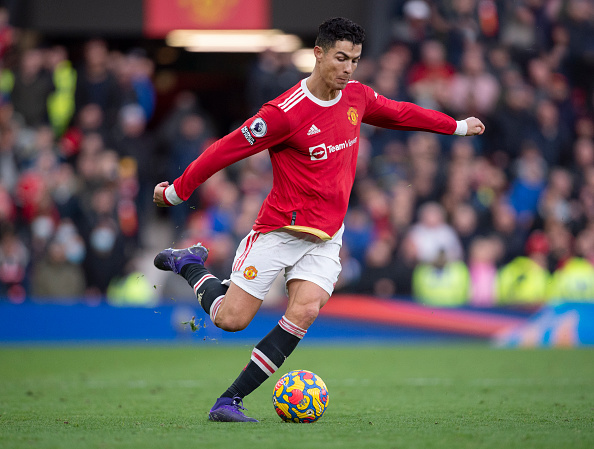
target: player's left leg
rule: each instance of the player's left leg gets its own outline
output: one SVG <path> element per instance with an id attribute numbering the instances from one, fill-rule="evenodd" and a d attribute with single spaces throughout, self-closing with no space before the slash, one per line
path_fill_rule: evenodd
<path id="1" fill-rule="evenodd" d="M 219 421 L 234 421 L 236 414 L 223 410 L 218 414 L 219 401 L 233 401 L 237 403 L 257 388 L 284 363 L 304 336 L 317 317 L 320 309 L 329 299 L 340 270 L 339 252 L 340 248 L 340 234 L 333 241 L 323 242 L 308 237 L 296 238 L 289 238 L 286 244 L 278 247 L 282 248 L 292 245 L 306 249 L 295 263 L 290 263 L 285 275 L 289 300 L 285 314 L 274 328 L 255 346 L 248 364 L 233 383 L 223 394 L 211 411 L 209 419 Z M 235 280 L 240 286 L 246 283 L 239 276 L 235 276 Z"/>
<path id="2" fill-rule="evenodd" d="M 229 288 L 207 270 L 204 265 L 208 256 L 208 249 L 198 243 L 187 248 L 180 249 L 168 248 L 158 253 L 154 260 L 154 264 L 158 269 L 166 271 L 171 271 L 183 277 L 193 289 L 196 296 L 200 304 L 204 310 L 211 318 L 213 323 L 217 312 Z"/>
<path id="3" fill-rule="evenodd" d="M 242 403 L 244 397 L 251 393 L 279 369 L 305 335 L 309 327 L 314 321 L 320 309 L 328 300 L 330 296 L 324 289 L 309 281 L 294 279 L 288 285 L 289 299 L 287 309 L 285 314 L 274 328 L 260 341 L 252 351 L 250 361 L 230 387 L 224 392 L 210 412 L 209 419 L 213 421 L 244 421 L 253 419 L 237 413 L 234 407 Z M 222 406 L 228 402 L 228 407 Z M 293 320 L 289 319 L 289 315 Z"/>

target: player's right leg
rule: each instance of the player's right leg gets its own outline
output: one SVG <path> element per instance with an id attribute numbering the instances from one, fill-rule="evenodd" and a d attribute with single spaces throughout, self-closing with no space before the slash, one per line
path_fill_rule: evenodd
<path id="1" fill-rule="evenodd" d="M 204 267 L 209 251 L 199 243 L 187 248 L 179 249 L 168 248 L 160 252 L 154 259 L 154 265 L 158 268 L 165 271 L 171 271 L 185 278 L 194 291 L 200 304 L 216 326 L 227 331 L 234 332 L 243 330 L 251 321 L 263 302 L 232 283 L 228 286 L 224 284 Z"/>

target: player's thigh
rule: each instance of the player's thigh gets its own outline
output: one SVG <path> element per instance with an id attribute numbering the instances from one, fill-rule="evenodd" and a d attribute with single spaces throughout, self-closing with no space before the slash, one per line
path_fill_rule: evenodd
<path id="1" fill-rule="evenodd" d="M 215 322 L 217 326 L 229 331 L 238 331 L 244 329 L 252 320 L 260 308 L 262 301 L 244 290 L 231 281 L 229 288 L 222 301 L 215 318 Z"/>
<path id="2" fill-rule="evenodd" d="M 341 264 L 339 255 L 341 244 L 336 242 L 329 241 L 317 245 L 293 265 L 286 270 L 285 275 L 287 286 L 294 280 L 303 280 L 308 281 L 322 288 L 328 294 L 328 298 L 332 294 L 341 270 Z"/>

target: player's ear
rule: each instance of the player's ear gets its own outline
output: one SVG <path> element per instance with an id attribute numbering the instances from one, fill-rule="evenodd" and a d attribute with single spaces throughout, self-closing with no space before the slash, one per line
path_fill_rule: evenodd
<path id="1" fill-rule="evenodd" d="M 320 61 L 323 57 L 325 53 L 325 51 L 319 46 L 315 46 L 314 49 L 314 55 L 316 59 L 316 61 Z"/>

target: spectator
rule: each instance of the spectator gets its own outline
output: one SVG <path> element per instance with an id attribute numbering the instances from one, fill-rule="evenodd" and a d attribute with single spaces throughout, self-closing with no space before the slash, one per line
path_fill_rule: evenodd
<path id="1" fill-rule="evenodd" d="M 406 231 L 412 223 L 414 218 L 416 199 L 416 195 L 414 190 L 408 182 L 401 180 L 392 188 L 392 197 L 390 209 L 391 211 L 391 220 L 394 231 L 399 235 L 407 233 Z"/>
<path id="2" fill-rule="evenodd" d="M 423 203 L 433 201 L 438 201 L 444 179 L 443 165 L 440 167 L 440 158 L 441 148 L 438 140 L 435 136 L 418 133 L 410 137 L 407 143 L 410 160 L 410 172 L 408 178 L 416 196 L 417 206 Z"/>
<path id="3" fill-rule="evenodd" d="M 510 186 L 508 193 L 510 205 L 512 206 L 518 215 L 519 225 L 527 229 L 531 227 L 537 211 L 537 207 L 540 196 L 544 190 L 546 182 L 547 168 L 546 162 L 541 156 L 538 149 L 532 145 L 526 145 L 522 151 L 520 157 L 515 164 L 515 179 Z"/>
<path id="4" fill-rule="evenodd" d="M 487 238 L 481 237 L 477 237 L 471 243 L 469 248 L 468 265 L 470 284 L 469 304 L 478 307 L 490 307 L 496 305 L 497 264 L 503 252 L 503 246 L 501 241 L 497 238 L 491 237 Z"/>
<path id="5" fill-rule="evenodd" d="M 19 170 L 17 162 L 17 157 L 15 152 L 14 139 L 14 132 L 9 128 L 0 128 L 0 185 L 1 185 L 10 192 L 12 192 L 19 176 Z"/>
<path id="6" fill-rule="evenodd" d="M 413 277 L 413 294 L 416 300 L 426 305 L 441 307 L 452 307 L 464 305 L 468 302 L 470 283 L 468 269 L 464 262 L 459 260 L 448 260 L 446 252 L 443 248 L 439 248 L 435 259 L 430 262 L 419 263 L 414 270 Z"/>
<path id="7" fill-rule="evenodd" d="M 560 119 L 558 107 L 551 100 L 543 99 L 538 102 L 536 106 L 536 126 L 526 134 L 526 138 L 534 143 L 549 167 L 559 165 L 566 165 L 569 161 L 567 155 L 571 154 L 571 132 Z"/>
<path id="8" fill-rule="evenodd" d="M 376 239 L 368 247 L 365 253 L 365 261 L 360 279 L 357 283 L 355 288 L 357 292 L 382 297 L 391 297 L 395 295 L 396 291 L 396 285 L 393 278 L 396 270 L 393 257 L 393 246 L 391 241 L 383 239 Z"/>
<path id="9" fill-rule="evenodd" d="M 121 105 L 122 94 L 114 76 L 109 70 L 109 56 L 107 44 L 104 40 L 98 39 L 94 39 L 85 43 L 84 50 L 84 63 L 78 72 L 75 97 L 76 111 L 80 111 L 85 106 L 89 104 L 95 104 L 99 106 L 105 118 L 105 122 L 108 127 L 112 126 L 116 123 L 117 115 Z"/>
<path id="10" fill-rule="evenodd" d="M 545 224 L 545 231 L 549 244 L 548 268 L 551 273 L 555 272 L 559 268 L 563 266 L 573 255 L 574 237 L 566 226 L 561 222 L 554 220 L 548 220 Z"/>
<path id="11" fill-rule="evenodd" d="M 446 90 L 447 94 L 446 102 L 447 105 L 455 115 L 466 114 L 481 116 L 490 116 L 495 111 L 500 94 L 500 86 L 498 80 L 491 74 L 487 72 L 483 56 L 483 51 L 480 47 L 475 45 L 468 48 L 464 53 L 462 59 L 462 71 L 454 74 L 449 85 Z"/>
<path id="12" fill-rule="evenodd" d="M 9 13 L 7 7 L 0 7 L 0 61 L 4 58 L 6 54 L 12 46 L 14 42 L 14 33 L 12 28 L 9 22 Z"/>
<path id="13" fill-rule="evenodd" d="M 451 216 L 452 226 L 460 240 L 465 261 L 469 259 L 470 249 L 474 241 L 479 236 L 478 221 L 478 217 L 474 208 L 469 203 L 458 203 L 455 207 Z"/>
<path id="14" fill-rule="evenodd" d="M 490 235 L 498 239 L 502 242 L 504 250 L 503 254 L 501 258 L 501 263 L 506 264 L 510 262 L 517 257 L 523 254 L 526 235 L 526 231 L 518 226 L 517 221 L 517 214 L 513 208 L 506 202 L 502 201 L 495 201 L 491 207 L 490 220 L 491 224 Z"/>
<path id="15" fill-rule="evenodd" d="M 420 61 L 412 66 L 409 73 L 408 82 L 410 94 L 414 102 L 425 108 L 440 108 L 446 99 L 445 92 L 447 92 L 447 87 L 455 72 L 455 68 L 447 62 L 444 44 L 436 40 L 430 40 L 423 43 L 421 47 L 421 56 Z"/>
<path id="16" fill-rule="evenodd" d="M 497 284 L 497 300 L 499 305 L 520 305 L 541 304 L 547 301 L 549 297 L 550 274 L 547 268 L 547 256 L 549 249 L 548 241 L 544 233 L 537 231 L 531 235 L 526 244 L 526 256 L 518 256 L 509 263 L 502 267 L 498 275 Z"/>
<path id="17" fill-rule="evenodd" d="M 504 87 L 502 104 L 498 107 L 493 116 L 494 124 L 496 128 L 493 132 L 492 138 L 497 139 L 490 143 L 490 144 L 495 151 L 501 151 L 509 158 L 514 159 L 520 156 L 521 151 L 525 138 L 526 132 L 532 130 L 535 126 L 535 119 L 531 112 L 534 100 L 532 92 L 527 86 L 522 83 L 518 84 L 518 80 L 514 80 L 512 85 Z"/>
<path id="18" fill-rule="evenodd" d="M 136 206 L 140 215 L 143 216 L 150 210 L 150 196 L 147 192 L 151 189 L 155 179 L 161 176 L 161 172 L 157 169 L 155 164 L 156 144 L 152 135 L 147 129 L 147 124 L 143 109 L 138 104 L 130 104 L 123 107 L 120 112 L 118 120 L 118 126 L 114 128 L 112 139 L 113 148 L 115 149 L 120 157 L 129 157 L 136 163 L 139 185 L 139 191 L 136 200 Z"/>
<path id="19" fill-rule="evenodd" d="M 367 250 L 373 239 L 373 229 L 371 221 L 368 215 L 360 208 L 351 208 L 347 213 L 345 220 L 345 231 L 343 235 L 343 241 L 349 250 L 349 254 L 356 260 L 363 264 Z"/>
<path id="20" fill-rule="evenodd" d="M 401 297 L 403 296 L 408 298 L 412 297 L 413 289 L 412 282 L 414 270 L 418 263 L 418 251 L 413 241 L 409 236 L 405 236 L 399 243 L 398 247 L 396 249 L 396 255 L 394 265 L 394 272 L 391 278 L 394 280 L 396 288 L 396 293 Z"/>
<path id="21" fill-rule="evenodd" d="M 130 80 L 132 88 L 135 94 L 136 101 L 142 108 L 148 121 L 152 120 L 156 106 L 156 94 L 152 79 L 154 72 L 154 63 L 147 55 L 146 51 L 141 48 L 135 48 L 126 55 L 126 65 L 130 67 Z"/>
<path id="22" fill-rule="evenodd" d="M 586 173 L 590 167 L 594 166 L 594 142 L 593 138 L 581 137 L 574 141 L 572 152 L 573 154 L 573 163 L 571 167 L 571 172 L 575 179 L 574 191 L 572 192 L 575 197 L 585 181 Z"/>
<path id="23" fill-rule="evenodd" d="M 43 256 L 33 262 L 32 287 L 32 293 L 36 300 L 49 300 L 62 302 L 80 300 L 85 294 L 86 282 L 81 264 L 85 256 L 85 248 L 84 243 L 73 224 L 65 219 L 56 230 L 55 235 L 49 243 L 47 250 Z"/>
<path id="24" fill-rule="evenodd" d="M 48 123 L 47 99 L 55 88 L 49 73 L 44 70 L 44 56 L 41 49 L 35 48 L 24 51 L 22 56 L 19 68 L 15 75 L 15 81 L 11 96 L 11 100 L 14 106 L 15 112 L 21 115 L 25 125 L 29 127 L 36 127 L 40 125 Z"/>
<path id="25" fill-rule="evenodd" d="M 463 256 L 461 243 L 453 228 L 447 223 L 444 209 L 439 203 L 429 202 L 420 207 L 419 214 L 419 220 L 410 228 L 409 235 L 418 251 L 418 261 L 424 263 L 432 263 L 436 261 L 441 252 L 447 261 L 456 261 L 461 260 Z"/>
<path id="26" fill-rule="evenodd" d="M 86 295 L 90 298 L 101 298 L 106 292 L 111 280 L 121 274 L 130 257 L 126 250 L 126 240 L 122 234 L 117 222 L 115 192 L 110 187 L 103 187 L 94 192 L 91 198 L 91 208 L 86 213 L 82 232 L 87 251 L 83 266 L 87 283 L 87 290 Z"/>
<path id="27" fill-rule="evenodd" d="M 472 167 L 468 163 L 460 161 L 450 163 L 449 165 L 445 191 L 441 197 L 440 201 L 449 216 L 453 215 L 455 210 L 461 203 L 470 202 L 472 198 L 472 191 L 470 185 L 471 179 L 471 173 Z"/>
<path id="28" fill-rule="evenodd" d="M 248 83 L 249 87 L 247 100 L 252 114 L 256 113 L 258 108 L 263 104 L 273 99 L 295 84 L 304 77 L 302 73 L 298 71 L 292 61 L 290 53 L 280 53 L 269 49 L 259 54 L 257 61 L 251 70 L 248 77 Z"/>
<path id="29" fill-rule="evenodd" d="M 15 303 L 21 303 L 26 299 L 27 269 L 30 258 L 30 252 L 24 242 L 14 231 L 9 225 L 0 230 L 0 297 L 8 298 L 9 301 Z"/>
<path id="30" fill-rule="evenodd" d="M 157 133 L 159 140 L 161 146 L 168 147 L 178 136 L 180 131 L 181 123 L 186 116 L 192 114 L 203 116 L 201 109 L 198 104 L 198 100 L 195 94 L 186 90 L 182 90 L 175 96 L 174 103 L 171 109 L 162 120 L 158 127 Z"/>
<path id="31" fill-rule="evenodd" d="M 591 93 L 594 82 L 591 75 L 594 69 L 594 64 L 592 61 L 592 55 L 594 51 L 594 24 L 592 20 L 594 16 L 594 9 L 591 2 L 587 0 L 569 0 L 567 4 L 567 17 L 564 23 L 569 35 L 569 44 L 570 74 L 574 80 L 576 87 Z"/>
<path id="32" fill-rule="evenodd" d="M 53 83 L 55 87 L 55 91 L 50 94 L 47 100 L 47 106 L 49 122 L 51 125 L 56 136 L 62 136 L 69 125 L 74 114 L 75 108 L 75 96 L 77 73 L 68 57 L 67 49 L 63 46 L 55 46 L 47 50 L 46 58 L 48 70 L 52 77 Z"/>
<path id="33" fill-rule="evenodd" d="M 433 37 L 435 33 L 431 25 L 431 9 L 428 3 L 423 0 L 407 0 L 404 4 L 402 10 L 402 18 L 395 21 L 393 28 L 394 37 L 397 42 L 401 42 L 407 45 L 411 49 L 414 60 L 419 57 L 421 43 L 427 39 Z"/>
<path id="34" fill-rule="evenodd" d="M 594 297 L 594 266 L 585 256 L 592 255 L 593 242 L 594 238 L 592 234 L 592 230 L 588 229 L 581 232 L 576 239 L 576 255 L 568 260 L 553 273 L 551 292 L 551 296 L 552 300 L 560 302 L 592 302 Z"/>
<path id="35" fill-rule="evenodd" d="M 550 173 L 547 185 L 539 199 L 538 207 L 539 215 L 543 220 L 552 219 L 566 224 L 566 226 L 571 226 L 576 218 L 576 211 L 572 210 L 571 197 L 573 190 L 573 180 L 570 172 L 566 169 L 559 167 L 555 167 Z"/>

